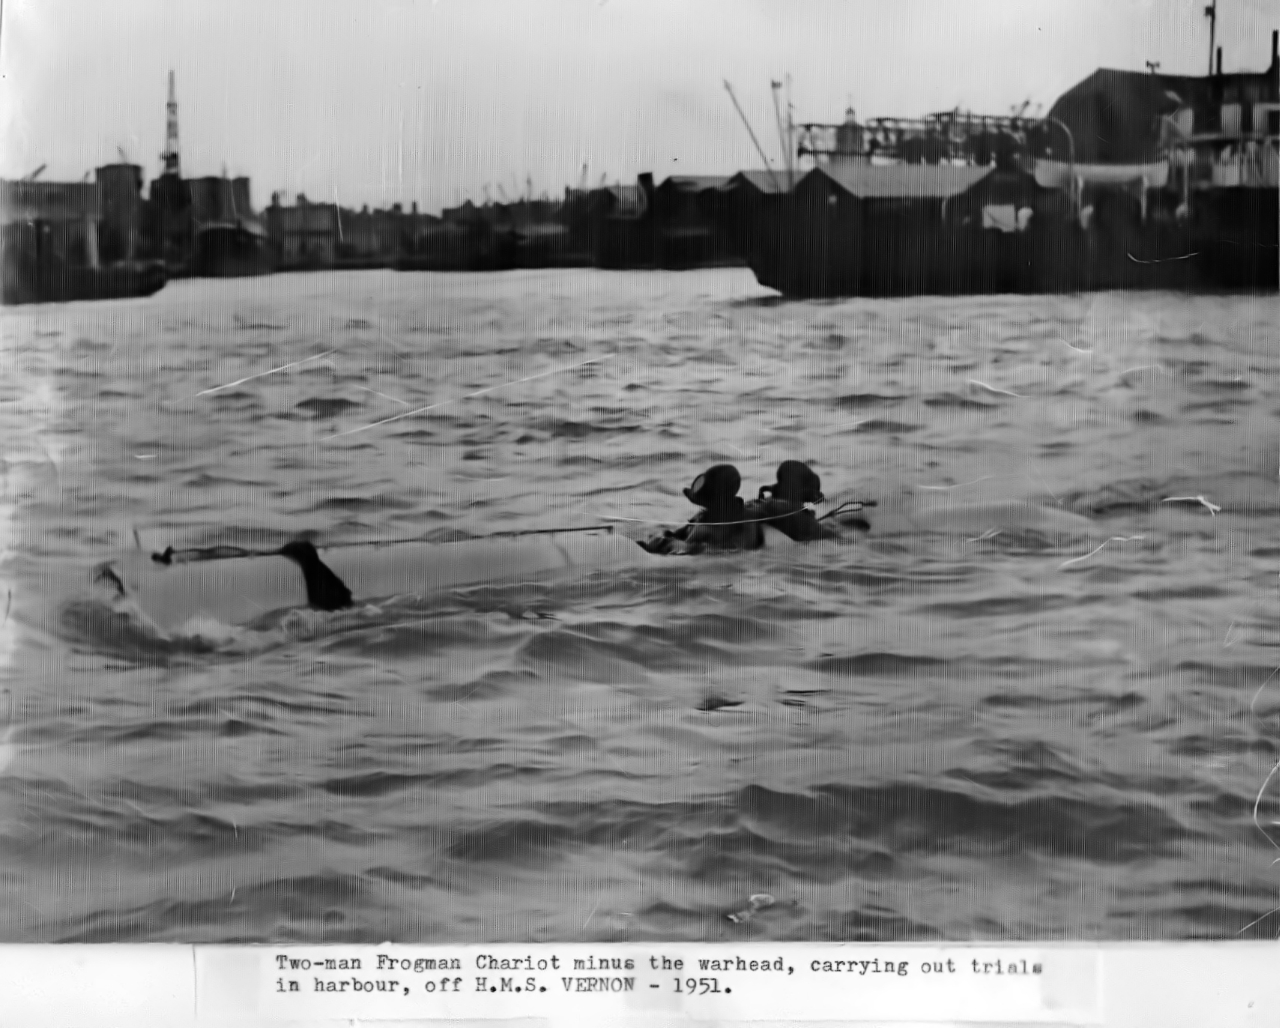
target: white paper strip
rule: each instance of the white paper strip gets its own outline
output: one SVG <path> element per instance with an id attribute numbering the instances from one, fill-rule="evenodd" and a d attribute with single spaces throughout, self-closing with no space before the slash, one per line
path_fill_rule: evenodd
<path id="1" fill-rule="evenodd" d="M 837 1023 L 864 1025 L 1096 1025 L 1129 1028 L 1272 1028 L 1280 1005 L 1280 946 L 1263 943 L 1008 946 L 748 943 L 743 945 L 629 944 L 517 946 L 58 946 L 0 947 L 0 1025 L 57 1025 L 63 1028 L 310 1025 L 454 1022 L 557 1025 L 584 1024 L 667 1026 L 700 1024 Z"/>

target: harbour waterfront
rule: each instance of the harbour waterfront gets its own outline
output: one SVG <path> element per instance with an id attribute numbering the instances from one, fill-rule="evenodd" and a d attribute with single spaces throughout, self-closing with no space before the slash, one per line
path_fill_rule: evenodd
<path id="1" fill-rule="evenodd" d="M 394 268 L 408 272 L 466 272 L 579 267 L 684 270 L 746 264 L 760 284 L 793 298 L 973 294 L 1135 289 L 1271 291 L 1277 287 L 1277 188 L 1280 184 L 1280 30 L 1273 29 L 1267 70 L 1224 73 L 1221 46 L 1208 76 L 1163 74 L 1101 68 L 1064 92 L 1042 118 L 1025 116 L 1030 99 L 1004 116 L 952 109 L 912 118 L 879 116 L 861 123 L 850 105 L 841 124 L 794 123 L 787 84 L 785 129 L 779 101 L 784 82 L 771 81 L 784 167 L 773 168 L 727 80 L 726 90 L 756 149 L 761 168 L 717 175 L 637 173 L 634 186 L 602 179 L 588 189 L 589 160 L 562 199 L 534 195 L 531 175 L 514 200 L 499 186 L 502 201 L 464 202 L 431 215 L 412 203 L 360 211 L 297 193 L 291 205 L 277 189 L 262 217 L 253 208 L 249 176 L 182 176 L 175 72 L 169 70 L 163 169 L 143 198 L 143 170 L 118 146 L 119 162 L 96 167 L 94 182 L 39 182 L 45 162 L 19 181 L 0 181 L 0 303 L 15 304 L 151 295 L 171 277 L 243 277 L 284 271 Z"/>
<path id="2" fill-rule="evenodd" d="M 1272 938 L 1280 928 L 1277 850 L 1260 830 L 1280 816 L 1272 770 L 1280 750 L 1280 694 L 1275 661 L 1280 298 L 1152 293 L 779 302 L 742 269 L 618 275 L 579 269 L 480 275 L 351 272 L 173 283 L 150 299 L 21 308 L 2 315 L 7 459 L 10 726 L 0 788 L 0 932 L 5 941 L 275 941 L 916 940 Z M 207 622 L 163 640 L 89 595 L 87 568 L 136 530 L 146 545 L 275 544 L 305 529 L 330 542 L 423 533 L 442 540 L 514 529 L 613 522 L 637 537 L 693 513 L 679 491 L 711 463 L 735 463 L 751 496 L 787 457 L 811 461 L 830 500 L 1036 500 L 1092 517 L 1096 533 L 1066 542 L 968 532 L 870 536 L 803 549 L 772 536 L 765 552 L 672 560 L 661 569 L 380 602 L 333 615 L 299 612 L 247 629 Z M 430 413 L 373 424 L 433 404 Z"/>

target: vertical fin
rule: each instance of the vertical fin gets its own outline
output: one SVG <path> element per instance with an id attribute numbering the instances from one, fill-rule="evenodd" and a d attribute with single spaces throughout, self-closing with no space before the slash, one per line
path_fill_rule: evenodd
<path id="1" fill-rule="evenodd" d="M 309 606 L 317 610 L 332 611 L 343 609 L 352 606 L 352 592 L 334 572 L 321 561 L 313 544 L 305 540 L 295 540 L 280 548 L 279 553 L 298 565 L 303 573 Z"/>

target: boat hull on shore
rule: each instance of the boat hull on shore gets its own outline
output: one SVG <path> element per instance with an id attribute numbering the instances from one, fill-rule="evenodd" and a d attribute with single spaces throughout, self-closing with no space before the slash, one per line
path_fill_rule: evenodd
<path id="1" fill-rule="evenodd" d="M 274 270 L 274 259 L 265 234 L 253 227 L 239 224 L 220 224 L 202 227 L 195 235 L 186 271 L 191 277 L 250 277 L 268 274 Z"/>
<path id="2" fill-rule="evenodd" d="M 1064 216 L 1062 194 L 1047 192 L 1024 230 L 1006 232 L 974 225 L 955 225 L 908 210 L 881 217 L 868 217 L 853 203 L 820 204 L 794 194 L 766 196 L 735 212 L 734 230 L 742 255 L 760 283 L 791 297 L 883 296 L 1069 292 L 1113 289 L 1276 290 L 1280 274 L 1277 258 L 1277 190 L 1239 187 L 1197 198 L 1188 216 L 1178 217 L 1172 209 L 1142 211 L 1138 199 L 1118 192 L 1100 194 L 1082 216 Z"/>
<path id="3" fill-rule="evenodd" d="M 22 252 L 5 247 L 0 301 L 7 305 L 117 299 L 148 296 L 157 292 L 167 284 L 168 275 L 163 262 L 119 262 L 100 267 L 70 265 L 59 261 L 26 260 Z"/>

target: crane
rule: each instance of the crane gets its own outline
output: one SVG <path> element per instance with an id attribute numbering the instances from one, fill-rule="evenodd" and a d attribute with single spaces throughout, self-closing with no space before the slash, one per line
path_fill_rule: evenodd
<path id="1" fill-rule="evenodd" d="M 23 179 L 25 181 L 30 182 L 34 182 L 46 168 L 47 164 L 43 163 Z"/>
<path id="2" fill-rule="evenodd" d="M 751 126 L 736 97 L 730 83 L 725 79 L 724 86 L 751 139 L 773 183 L 775 189 L 781 192 L 783 191 L 773 170 L 759 143 Z"/>

